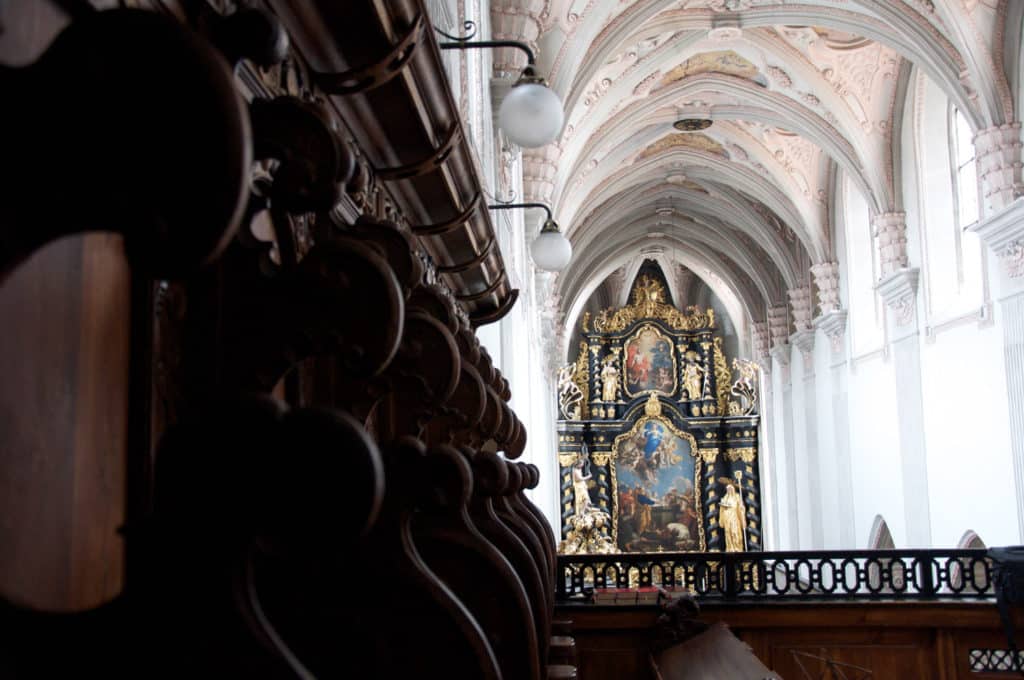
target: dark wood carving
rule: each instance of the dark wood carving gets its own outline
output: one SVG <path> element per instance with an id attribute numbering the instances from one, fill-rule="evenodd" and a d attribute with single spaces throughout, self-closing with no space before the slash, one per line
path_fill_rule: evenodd
<path id="1" fill-rule="evenodd" d="M 289 47 L 288 34 L 276 16 L 260 7 L 242 5 L 235 11 L 223 17 L 212 12 L 201 14 L 197 19 L 201 29 L 220 50 L 232 65 L 236 65 L 244 59 L 248 59 L 258 66 L 265 68 L 281 63 L 288 55 Z M 207 5 L 201 5 L 200 12 L 206 9 Z"/>
<path id="2" fill-rule="evenodd" d="M 450 447 L 442 446 L 428 452 L 424 467 L 421 511 L 414 516 L 412 524 L 413 536 L 418 550 L 427 564 L 466 605 L 485 631 L 506 678 L 540 678 L 540 659 L 532 618 L 532 610 L 524 587 L 511 564 L 496 547 L 479 532 L 470 517 L 467 506 L 472 490 L 472 472 L 468 462 L 461 453 Z M 479 578 L 486 573 L 490 587 L 481 588 Z"/>
<path id="3" fill-rule="evenodd" d="M 328 353 L 336 355 L 349 376 L 370 377 L 379 373 L 394 357 L 402 338 L 404 306 L 402 292 L 389 266 L 375 251 L 356 241 L 337 239 L 317 244 L 297 267 L 274 278 L 239 276 L 225 284 L 223 295 L 231 303 L 222 322 L 226 345 L 232 348 L 225 358 L 227 384 L 237 387 L 270 390 L 294 364 L 308 357 Z"/>
<path id="4" fill-rule="evenodd" d="M 550 633 L 550 624 L 547 593 L 541 565 L 536 559 L 527 543 L 505 522 L 496 509 L 496 499 L 500 498 L 507 488 L 509 479 L 507 464 L 494 453 L 483 451 L 478 452 L 463 447 L 462 452 L 471 460 L 475 483 L 470 505 L 470 514 L 475 525 L 506 557 L 514 567 L 529 596 L 541 659 L 546 659 Z"/>
<path id="5" fill-rule="evenodd" d="M 474 678 L 540 680 L 546 676 L 554 590 L 553 537 L 541 514 L 521 496 L 536 471 L 506 462 L 524 451 L 525 428 L 510 406 L 510 386 L 476 336 L 474 326 L 505 313 L 515 299 L 421 1 L 369 4 L 271 2 L 242 3 L 221 17 L 218 3 L 183 3 L 178 14 L 134 10 L 82 11 L 35 65 L 0 70 L 11 104 L 3 112 L 5 150 L 20 173 L 0 214 L 0 283 L 38 248 L 66 234 L 98 230 L 120 233 L 140 288 L 131 367 L 150 374 L 132 396 L 133 449 L 128 493 L 135 508 L 122 532 L 129 556 L 125 590 L 102 605 L 74 614 L 36 612 L 0 595 L 0 676 L 9 677 Z"/>
<path id="6" fill-rule="evenodd" d="M 304 213 L 318 211 L 329 211 L 340 200 L 345 184 L 353 175 L 356 160 L 336 132 L 337 124 L 324 106 L 294 97 L 283 96 L 270 100 L 257 99 L 250 106 L 255 143 L 254 154 L 257 159 L 272 159 L 276 162 L 272 173 L 273 181 L 267 198 L 274 207 L 290 213 Z"/>
<path id="7" fill-rule="evenodd" d="M 136 10 L 117 10 L 87 15 L 71 24 L 36 63 L 22 68 L 0 70 L 6 103 L 0 115 L 6 162 L 15 171 L 0 216 L 0 280 L 37 248 L 64 235 L 89 231 L 115 231 L 124 235 L 126 249 L 135 267 L 161 278 L 180 277 L 211 261 L 224 249 L 238 227 L 247 198 L 252 149 L 248 114 L 234 86 L 231 70 L 219 52 L 197 34 L 168 16 Z M 75 102 L 74 112 L 68 111 L 67 102 Z"/>
<path id="8" fill-rule="evenodd" d="M 468 608 L 423 561 L 412 533 L 413 516 L 424 490 L 424 480 L 421 473 L 427 453 L 424 445 L 416 439 L 402 438 L 385 451 L 388 490 L 378 525 L 358 554 L 358 568 L 365 575 L 390 585 L 386 589 L 354 588 L 351 597 L 358 614 L 349 633 L 356 643 L 355 666 L 369 677 L 393 678 L 408 677 L 445 677 L 502 678 L 500 666 L 483 630 Z M 408 628 L 385 633 L 399 619 Z"/>
<path id="9" fill-rule="evenodd" d="M 138 557 L 132 588 L 107 605 L 78 615 L 36 614 L 4 605 L 5 628 L 15 635 L 6 639 L 7 659 L 19 677 L 54 677 L 60 674 L 104 674 L 110 677 L 164 677 L 207 676 L 273 678 L 301 676 L 305 667 L 278 634 L 261 603 L 266 580 L 280 588 L 280 579 L 269 578 L 257 567 L 268 559 L 293 563 L 333 552 L 322 539 L 326 530 L 344 540 L 355 540 L 376 519 L 383 497 L 383 469 L 377 447 L 358 423 L 343 414 L 319 410 L 288 412 L 272 399 L 256 397 L 222 403 L 198 421 L 178 424 L 164 435 L 158 458 L 155 510 L 149 520 L 126 531 Z M 332 480 L 344 474 L 356 479 L 355 493 L 334 495 Z M 286 586 L 304 585 L 288 579 Z"/>

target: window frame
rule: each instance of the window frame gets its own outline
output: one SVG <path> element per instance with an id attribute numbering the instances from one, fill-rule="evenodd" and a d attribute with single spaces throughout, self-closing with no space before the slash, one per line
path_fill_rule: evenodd
<path id="1" fill-rule="evenodd" d="M 962 241 L 962 233 L 981 221 L 982 196 L 977 170 L 977 157 L 972 138 L 969 145 L 973 152 L 970 158 L 965 160 L 960 157 L 960 130 L 959 119 L 963 119 L 965 125 L 969 128 L 968 120 L 951 100 L 948 104 L 947 126 L 952 193 L 953 207 L 954 243 L 958 290 L 962 289 L 965 282 Z M 973 221 L 965 225 L 961 223 L 961 201 L 965 188 L 961 186 L 961 172 L 968 164 L 974 164 L 976 203 L 976 209 Z"/>

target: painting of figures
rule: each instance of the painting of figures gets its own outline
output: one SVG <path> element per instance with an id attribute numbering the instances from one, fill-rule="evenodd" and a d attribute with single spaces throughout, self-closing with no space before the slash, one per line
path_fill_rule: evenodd
<path id="1" fill-rule="evenodd" d="M 645 417 L 628 433 L 617 438 L 615 445 L 615 496 L 617 505 L 616 544 L 624 552 L 691 551 L 704 550 L 699 533 L 700 499 L 695 493 L 694 484 L 696 477 L 695 441 L 691 437 L 676 430 L 661 417 Z"/>
<path id="2" fill-rule="evenodd" d="M 652 325 L 644 325 L 625 344 L 625 352 L 623 360 L 623 373 L 625 389 L 629 396 L 635 396 L 653 391 L 668 395 L 674 394 L 676 387 L 676 372 L 672 341 Z"/>

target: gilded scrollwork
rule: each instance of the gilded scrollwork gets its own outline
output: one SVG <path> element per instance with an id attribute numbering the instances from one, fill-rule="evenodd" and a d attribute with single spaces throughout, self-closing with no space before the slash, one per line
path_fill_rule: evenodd
<path id="1" fill-rule="evenodd" d="M 717 399 L 717 412 L 724 414 L 728 413 L 728 406 L 730 391 L 730 387 L 731 373 L 728 366 L 722 346 L 722 338 L 717 336 L 714 340 L 714 370 L 716 383 Z"/>
<path id="2" fill-rule="evenodd" d="M 705 464 L 709 466 L 714 463 L 719 454 L 719 450 L 716 446 L 715 448 L 699 448 L 699 455 Z"/>
<path id="3" fill-rule="evenodd" d="M 741 460 L 745 463 L 752 464 L 756 457 L 756 447 L 739 447 L 726 450 L 725 454 L 727 459 L 731 462 Z"/>
<path id="4" fill-rule="evenodd" d="M 558 459 L 560 467 L 565 468 L 572 466 L 577 458 L 577 453 L 573 452 L 560 452 L 558 455 Z"/>
<path id="5" fill-rule="evenodd" d="M 751 415 L 757 413 L 758 399 L 758 393 L 757 386 L 759 365 L 755 362 L 737 357 L 733 359 L 732 364 L 735 378 L 730 389 L 730 394 L 740 398 L 740 402 L 730 402 L 730 415 Z M 732 404 L 737 404 L 736 413 L 732 413 Z"/>
<path id="6" fill-rule="evenodd" d="M 580 418 L 585 419 L 589 418 L 590 387 L 588 357 L 588 343 L 585 341 L 581 341 L 575 365 L 575 371 L 573 380 L 582 395 L 582 399 L 580 403 Z"/>
<path id="7" fill-rule="evenodd" d="M 558 376 L 559 406 L 562 417 L 568 420 L 580 420 L 582 416 L 581 411 L 581 403 L 585 397 L 574 380 L 576 371 L 576 364 L 570 364 L 559 369 Z"/>
<path id="8" fill-rule="evenodd" d="M 664 288 L 660 282 L 644 275 L 635 284 L 632 303 L 616 310 L 610 309 L 601 310 L 593 319 L 593 330 L 599 333 L 620 332 L 625 330 L 634 323 L 643 319 L 654 319 L 661 320 L 674 330 L 688 330 L 711 329 L 715 327 L 714 311 L 709 308 L 703 311 L 695 306 L 688 306 L 685 313 L 667 303 Z"/>

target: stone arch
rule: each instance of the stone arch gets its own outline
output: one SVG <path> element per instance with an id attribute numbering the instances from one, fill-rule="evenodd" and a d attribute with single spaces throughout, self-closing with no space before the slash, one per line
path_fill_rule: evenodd
<path id="1" fill-rule="evenodd" d="M 727 227 L 735 228 L 750 238 L 767 256 L 787 286 L 796 285 L 798 264 L 779 234 L 737 196 L 731 195 L 726 187 L 712 192 L 713 201 L 708 201 L 709 195 L 691 192 L 655 180 L 618 193 L 608 200 L 598 204 L 582 223 L 574 227 L 570 235 L 578 252 L 585 251 L 609 226 L 621 230 L 631 228 L 646 231 L 659 231 L 658 224 L 681 225 L 683 216 L 710 229 L 724 238 L 730 237 Z M 654 209 L 665 200 L 671 201 L 674 212 L 669 215 L 654 215 Z"/>
<path id="2" fill-rule="evenodd" d="M 745 29 L 779 25 L 815 25 L 859 35 L 890 47 L 928 72 L 965 111 L 969 111 L 977 130 L 1002 117 L 989 109 L 974 105 L 960 75 L 968 65 L 960 50 L 945 36 L 923 19 L 919 21 L 907 16 L 887 0 L 853 0 L 856 4 L 877 15 L 831 7 L 818 7 L 800 4 L 760 7 L 733 13 Z M 574 33 L 576 39 L 563 44 L 552 65 L 550 77 L 554 90 L 565 96 L 576 81 L 589 82 L 598 68 L 610 58 L 626 38 L 642 28 L 657 32 L 662 22 L 679 31 L 707 31 L 714 27 L 715 13 L 698 10 L 683 16 L 677 15 L 656 19 L 663 9 L 661 0 L 640 0 L 602 27 L 606 15 L 591 14 L 584 17 Z M 577 42 L 588 46 L 584 53 L 567 54 L 567 43 Z M 562 66 L 571 63 L 579 63 L 583 66 L 574 72 Z"/>
<path id="3" fill-rule="evenodd" d="M 726 184 L 736 188 L 768 207 L 796 233 L 814 262 L 823 262 L 828 251 L 827 236 L 823 231 L 820 215 L 809 214 L 806 207 L 802 210 L 793 202 L 790 195 L 774 184 L 768 184 L 753 170 L 711 153 L 676 147 L 652 155 L 595 184 L 595 180 L 590 180 L 595 187 L 588 193 L 586 203 L 597 204 L 610 196 L 632 188 L 631 176 L 652 172 L 664 176 L 664 169 L 667 163 L 679 162 L 683 174 L 699 183 L 703 181 Z M 560 222 L 564 224 L 571 220 L 572 216 L 563 214 L 559 206 L 555 208 Z"/>
<path id="4" fill-rule="evenodd" d="M 743 78 L 723 74 L 703 73 L 682 79 L 648 97 L 634 102 L 603 121 L 599 127 L 576 132 L 580 141 L 564 145 L 563 151 L 575 152 L 577 161 L 555 177 L 556 193 L 564 192 L 567 178 L 575 176 L 582 171 L 581 164 L 594 154 L 595 146 L 606 139 L 625 139 L 640 120 L 645 127 L 663 123 L 667 126 L 672 120 L 656 113 L 667 109 L 674 100 L 711 92 L 735 97 L 743 103 L 739 106 L 713 105 L 703 114 L 712 120 L 749 120 L 787 129 L 812 142 L 855 178 L 877 211 L 884 211 L 892 201 L 891 186 L 885 180 L 884 173 L 869 173 L 867 160 L 861 156 L 846 135 L 812 109 L 788 96 L 759 86 Z M 655 136 L 662 136 L 665 131 L 660 129 Z M 859 133 L 854 141 L 861 141 Z"/>

